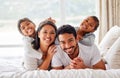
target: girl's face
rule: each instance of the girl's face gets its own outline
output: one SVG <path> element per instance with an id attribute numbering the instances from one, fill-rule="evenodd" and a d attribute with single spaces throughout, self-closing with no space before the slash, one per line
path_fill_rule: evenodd
<path id="1" fill-rule="evenodd" d="M 28 21 L 25 21 L 20 24 L 20 29 L 23 34 L 23 35 L 28 36 L 30 36 L 34 34 L 35 32 L 35 25 L 32 23 Z"/>
<path id="2" fill-rule="evenodd" d="M 92 17 L 88 17 L 87 19 L 84 19 L 80 26 L 80 29 L 85 32 L 89 32 L 87 33 L 91 32 L 94 32 L 94 30 L 96 26 L 97 23 L 95 21 Z"/>
<path id="3" fill-rule="evenodd" d="M 50 25 L 46 25 L 38 32 L 38 36 L 40 39 L 40 45 L 45 45 L 49 46 L 50 44 L 54 42 L 56 34 L 55 29 Z"/>

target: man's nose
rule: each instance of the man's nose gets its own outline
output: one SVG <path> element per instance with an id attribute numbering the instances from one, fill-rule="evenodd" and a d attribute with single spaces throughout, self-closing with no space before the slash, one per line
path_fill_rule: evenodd
<path id="1" fill-rule="evenodd" d="M 71 46 L 69 43 L 66 43 L 65 47 L 68 48 Z"/>

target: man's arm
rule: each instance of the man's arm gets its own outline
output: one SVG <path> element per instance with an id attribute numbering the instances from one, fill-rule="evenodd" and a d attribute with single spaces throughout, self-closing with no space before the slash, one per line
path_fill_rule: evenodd
<path id="1" fill-rule="evenodd" d="M 77 58 L 79 57 L 75 58 L 72 60 L 70 66 L 69 64 L 69 69 L 83 69 L 87 68 L 96 69 L 101 69 L 105 70 L 106 68 L 104 62 L 101 60 L 96 64 L 91 67 L 87 67 L 84 63 L 85 62 L 81 59 L 83 58 Z"/>
<path id="2" fill-rule="evenodd" d="M 105 63 L 104 64 L 103 60 L 100 60 L 97 64 L 93 65 L 93 69 L 101 69 L 106 70 Z"/>
<path id="3" fill-rule="evenodd" d="M 91 62 L 93 70 L 94 69 L 104 69 L 105 70 L 106 69 L 105 64 L 101 58 L 99 50 L 96 45 L 91 46 L 93 47 L 93 52 L 92 50 L 93 54 L 92 52 L 92 58 Z"/>

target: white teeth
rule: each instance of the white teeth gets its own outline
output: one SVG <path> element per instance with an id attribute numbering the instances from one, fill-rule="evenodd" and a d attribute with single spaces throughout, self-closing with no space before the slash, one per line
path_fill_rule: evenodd
<path id="1" fill-rule="evenodd" d="M 48 41 L 50 41 L 50 39 L 45 39 Z"/>
<path id="2" fill-rule="evenodd" d="M 68 51 L 68 52 L 72 50 L 72 48 L 66 50 Z"/>

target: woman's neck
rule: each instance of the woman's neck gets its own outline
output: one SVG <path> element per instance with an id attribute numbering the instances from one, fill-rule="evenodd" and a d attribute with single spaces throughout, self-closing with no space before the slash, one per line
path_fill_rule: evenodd
<path id="1" fill-rule="evenodd" d="M 45 53 L 46 55 L 48 48 L 48 46 L 42 45 L 41 43 L 40 48 L 44 55 Z"/>
<path id="2" fill-rule="evenodd" d="M 40 49 L 39 47 L 40 51 L 42 51 L 42 55 L 43 53 L 42 58 L 44 61 L 47 55 L 48 47 L 49 46 L 46 46 L 40 45 Z"/>

